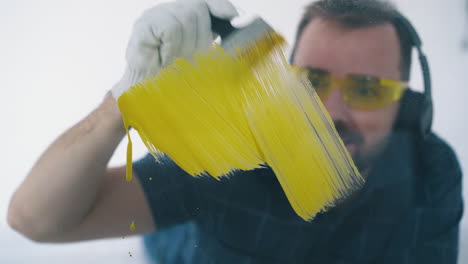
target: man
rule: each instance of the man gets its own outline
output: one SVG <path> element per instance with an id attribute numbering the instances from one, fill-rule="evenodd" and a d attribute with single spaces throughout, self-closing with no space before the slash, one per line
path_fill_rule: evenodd
<path id="1" fill-rule="evenodd" d="M 299 26 L 293 64 L 306 70 L 351 155 L 367 179 L 365 187 L 339 206 L 319 215 L 311 222 L 305 222 L 293 212 L 272 171 L 268 168 L 242 172 L 220 182 L 210 178 L 194 179 L 175 165 L 169 158 L 156 165 L 150 155 L 134 163 L 134 172 L 139 180 L 127 184 L 124 179 L 125 168 L 106 168 L 108 160 L 125 133 L 114 99 L 109 94 L 101 105 L 86 118 L 55 141 L 42 156 L 12 198 L 8 216 L 10 225 L 33 240 L 44 242 L 60 242 L 129 235 L 128 224 L 134 219 L 136 226 L 134 233 L 145 234 L 157 231 L 154 237 L 148 237 L 151 248 L 162 263 L 456 263 L 458 249 L 458 227 L 462 214 L 461 171 L 454 153 L 449 146 L 433 134 L 419 139 L 413 131 L 395 126 L 399 117 L 400 101 L 383 102 L 374 98 L 375 87 L 369 80 L 396 84 L 381 88 L 394 90 L 409 79 L 410 47 L 404 34 L 392 24 L 393 8 L 385 2 L 366 0 L 323 0 L 310 4 Z M 112 92 L 117 96 L 146 72 L 153 73 L 177 56 L 189 56 L 194 50 L 204 48 L 206 44 L 193 44 L 194 48 L 177 49 L 180 39 L 170 41 L 167 36 L 183 36 L 183 43 L 210 34 L 206 21 L 208 12 L 227 19 L 236 14 L 225 1 L 190 2 L 166 4 L 146 12 L 136 24 L 127 51 L 128 70 Z M 176 22 L 196 29 L 178 31 L 174 29 L 164 31 L 164 25 Z M 185 38 L 195 31 L 197 37 Z M 154 38 L 148 38 L 149 27 Z"/>

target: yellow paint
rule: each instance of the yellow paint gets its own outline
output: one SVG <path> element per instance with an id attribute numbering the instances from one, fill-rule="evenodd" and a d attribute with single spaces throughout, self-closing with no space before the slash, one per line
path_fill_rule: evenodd
<path id="1" fill-rule="evenodd" d="M 250 170 L 266 163 L 273 169 L 292 207 L 299 216 L 308 221 L 319 212 L 345 198 L 354 190 L 362 185 L 363 180 L 338 135 L 326 111 L 309 82 L 300 76 L 287 62 L 283 48 L 284 40 L 277 35 L 273 34 L 238 56 L 230 56 L 218 46 L 205 53 L 195 55 L 191 62 L 181 58 L 155 76 L 131 88 L 117 100 L 126 126 L 134 128 L 157 161 L 164 152 L 184 170 L 194 176 L 209 174 L 217 179 L 238 170 Z M 131 157 L 127 161 L 127 166 L 131 166 Z M 127 154 L 131 155 L 131 144 Z M 131 174 L 131 168 L 126 172 Z"/>
<path id="2" fill-rule="evenodd" d="M 130 231 L 134 231 L 135 229 L 135 224 L 133 220 L 130 226 Z"/>
<path id="3" fill-rule="evenodd" d="M 126 181 L 129 182 L 132 180 L 132 143 L 129 131 L 129 127 L 128 125 L 124 123 L 128 139 L 127 150 L 127 157 L 126 164 L 127 162 L 126 171 Z"/>

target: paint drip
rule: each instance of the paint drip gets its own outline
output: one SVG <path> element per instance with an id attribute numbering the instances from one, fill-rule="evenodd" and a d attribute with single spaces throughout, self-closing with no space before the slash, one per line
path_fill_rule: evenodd
<path id="1" fill-rule="evenodd" d="M 239 170 L 249 170 L 266 165 L 271 167 L 279 181 L 292 207 L 302 219 L 311 220 L 318 212 L 323 211 L 349 196 L 353 191 L 361 187 L 364 182 L 333 125 L 332 121 L 308 80 L 302 76 L 286 61 L 283 38 L 277 38 L 272 46 L 271 40 L 258 43 L 255 47 L 237 56 L 228 55 L 220 46 L 214 45 L 209 51 L 196 54 L 189 60 L 180 58 L 156 75 L 130 88 L 118 100 L 129 142 L 127 154 L 127 180 L 131 180 L 131 140 L 128 132 L 129 126 L 136 130 L 147 148 L 157 161 L 163 154 L 167 154 L 181 168 L 195 177 L 210 176 L 217 179 L 232 175 Z"/>

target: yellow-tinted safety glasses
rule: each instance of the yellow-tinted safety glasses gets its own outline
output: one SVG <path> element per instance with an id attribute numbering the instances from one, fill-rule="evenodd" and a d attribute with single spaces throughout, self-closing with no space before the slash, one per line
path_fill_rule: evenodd
<path id="1" fill-rule="evenodd" d="M 326 99 L 336 87 L 340 89 L 344 101 L 351 106 L 357 109 L 368 110 L 374 110 L 383 107 L 392 102 L 399 100 L 402 96 L 406 83 L 399 81 L 368 76 L 352 75 L 342 78 L 334 76 L 324 70 L 315 68 L 302 68 L 294 67 L 301 75 L 304 74 L 311 83 L 313 87 L 322 101 Z"/>

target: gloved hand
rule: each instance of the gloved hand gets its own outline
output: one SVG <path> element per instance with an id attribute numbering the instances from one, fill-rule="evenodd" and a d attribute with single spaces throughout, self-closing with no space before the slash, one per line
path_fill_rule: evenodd
<path id="1" fill-rule="evenodd" d="M 173 60 L 179 57 L 188 57 L 198 51 L 206 49 L 213 43 L 213 35 L 211 28 L 210 14 L 223 19 L 229 20 L 238 15 L 237 11 L 228 0 L 176 0 L 178 1 L 158 5 L 145 11 L 136 22 L 133 27 L 132 33 L 126 51 L 126 59 L 127 63 L 125 71 L 119 82 L 115 84 L 111 90 L 114 98 L 116 99 L 129 88 L 149 76 L 157 74 L 161 68 L 173 62 Z"/>

